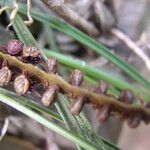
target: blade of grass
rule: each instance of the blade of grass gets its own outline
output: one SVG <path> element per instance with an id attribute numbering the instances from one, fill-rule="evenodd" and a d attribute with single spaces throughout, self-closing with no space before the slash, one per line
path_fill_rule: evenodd
<path id="1" fill-rule="evenodd" d="M 51 49 L 55 49 L 56 52 L 59 52 L 59 49 L 56 42 L 53 29 L 50 27 L 44 24 L 43 23 L 45 33 L 50 47 Z"/>
<path id="2" fill-rule="evenodd" d="M 102 148 L 98 147 L 94 144 L 90 142 L 85 140 L 78 135 L 70 131 L 69 131 L 62 127 L 56 124 L 55 124 L 49 120 L 45 118 L 37 113 L 28 108 L 19 102 L 22 99 L 19 99 L 13 95 L 8 91 L 6 91 L 0 88 L 0 101 L 10 106 L 26 115 L 31 118 L 35 120 L 46 127 L 63 136 L 73 142 L 80 145 L 81 146 L 86 149 L 97 150 L 101 149 Z"/>
<path id="3" fill-rule="evenodd" d="M 88 36 L 75 28 L 66 23 L 61 20 L 41 12 L 36 10 L 32 9 L 32 15 L 34 18 L 35 19 L 60 31 L 68 35 L 74 39 L 78 41 L 92 50 L 103 56 L 108 60 L 114 64 L 123 71 L 129 76 L 133 79 L 138 82 L 142 85 L 147 89 L 150 89 L 150 81 L 148 81 L 141 76 L 133 67 L 129 65 L 117 56 L 113 54 L 105 47 Z M 21 7 L 20 11 L 23 13 L 25 13 L 25 7 Z"/>
<path id="4" fill-rule="evenodd" d="M 25 106 L 26 106 L 33 109 L 34 110 L 38 111 L 39 112 L 44 113 L 48 115 L 52 118 L 58 121 L 63 122 L 62 118 L 59 114 L 52 111 L 50 109 L 40 105 L 41 104 L 39 104 L 24 97 L 21 97 L 21 102 L 20 100 L 19 102 Z M 16 96 L 19 100 L 20 98 L 20 96 L 19 96 L 16 94 L 12 92 L 10 92 L 13 97 L 16 98 Z M 3 89 L 0 89 L 7 92 L 4 93 L 9 92 L 7 91 Z"/>
<path id="5" fill-rule="evenodd" d="M 107 143 L 105 146 L 105 148 L 104 147 L 103 143 L 101 142 L 102 138 L 101 140 L 102 137 L 98 136 L 93 130 L 90 125 L 90 124 L 86 118 L 84 114 L 85 113 L 80 113 L 80 115 L 72 115 L 70 112 L 69 108 L 69 104 L 67 100 L 65 100 L 63 95 L 62 94 L 60 95 L 61 99 L 59 102 L 58 100 L 59 106 L 55 106 L 57 107 L 61 106 L 66 110 L 64 111 L 63 112 L 63 116 L 65 116 L 65 118 L 63 118 L 67 126 L 70 130 L 81 134 L 83 138 L 87 139 L 89 141 L 93 141 L 94 144 L 98 145 L 103 149 L 118 149 L 120 149 L 115 146 L 115 145 L 111 143 L 111 144 L 109 147 Z M 105 143 L 105 140 L 102 141 Z"/>

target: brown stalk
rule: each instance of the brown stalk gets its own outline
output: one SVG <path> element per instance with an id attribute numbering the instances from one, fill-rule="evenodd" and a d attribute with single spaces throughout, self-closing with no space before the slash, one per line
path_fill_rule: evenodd
<path id="1" fill-rule="evenodd" d="M 81 17 L 75 12 L 69 8 L 65 5 L 63 0 L 41 0 L 45 5 L 53 11 L 59 16 L 74 26 L 79 28 L 83 31 L 92 36 L 98 36 L 99 34 L 99 32 L 93 24 L 87 21 Z"/>
<path id="2" fill-rule="evenodd" d="M 4 53 L 0 52 L 0 58 L 7 61 L 8 65 L 9 66 L 16 67 L 23 71 L 26 71 L 28 75 L 29 74 L 41 80 L 42 82 L 42 83 L 50 85 L 56 85 L 67 95 L 71 93 L 72 94 L 74 98 L 76 98 L 80 96 L 83 96 L 87 98 L 89 103 L 96 104 L 100 106 L 105 105 L 111 105 L 112 110 L 129 115 L 136 113 L 141 113 L 143 117 L 143 120 L 149 121 L 150 119 L 150 110 L 142 106 L 134 104 L 129 104 L 123 103 L 119 101 L 113 97 L 107 96 L 108 95 L 97 94 L 93 92 L 89 92 L 88 90 L 75 86 L 74 86 L 70 84 L 61 77 L 58 75 L 53 74 L 49 74 L 39 68 L 38 67 L 31 64 L 27 64 L 22 62 L 15 57 L 7 54 L 2 54 Z"/>
<path id="3" fill-rule="evenodd" d="M 120 40 L 131 50 L 140 58 L 142 59 L 142 60 L 145 64 L 148 70 L 150 71 L 150 60 L 149 58 L 140 47 L 137 46 L 135 42 L 134 42 L 125 34 L 119 30 L 114 28 L 115 29 L 110 30 L 110 32 Z"/>

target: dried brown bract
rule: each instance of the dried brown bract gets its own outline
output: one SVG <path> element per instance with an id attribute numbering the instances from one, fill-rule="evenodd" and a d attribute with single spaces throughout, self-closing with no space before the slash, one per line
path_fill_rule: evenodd
<path id="1" fill-rule="evenodd" d="M 21 41 L 14 39 L 15 40 L 10 40 L 7 45 L 7 49 L 6 47 L 7 51 L 7 53 L 13 56 L 15 55 L 15 56 L 20 54 L 23 50 L 23 43 Z"/>
<path id="2" fill-rule="evenodd" d="M 103 106 L 99 109 L 97 113 L 97 117 L 100 122 L 106 122 L 109 118 L 111 111 L 111 109 L 110 105 L 105 105 Z"/>
<path id="3" fill-rule="evenodd" d="M 131 90 L 123 90 L 120 95 L 120 96 L 119 100 L 123 102 L 128 104 L 132 104 L 134 100 L 135 97 L 134 96 Z"/>
<path id="4" fill-rule="evenodd" d="M 134 128 L 136 128 L 140 123 L 142 119 L 142 114 L 141 113 L 137 113 L 135 114 L 134 114 L 127 119 L 127 120 L 129 127 Z"/>
<path id="5" fill-rule="evenodd" d="M 51 105 L 53 102 L 54 104 L 55 99 L 56 100 L 59 89 L 57 85 L 53 85 L 49 87 L 43 95 L 41 99 L 42 104 L 47 107 Z"/>
<path id="6" fill-rule="evenodd" d="M 97 109 L 98 109 L 97 112 L 97 117 L 100 122 L 106 122 L 108 119 L 110 115 L 111 111 L 111 106 L 109 105 L 98 106 L 96 103 L 94 108 Z M 94 88 L 94 92 L 100 94 L 106 95 L 107 91 L 109 87 L 109 84 L 105 81 L 101 80 L 103 81 L 99 81 L 101 82 Z"/>
<path id="7" fill-rule="evenodd" d="M 72 114 L 76 115 L 80 113 L 83 108 L 83 107 L 85 103 L 86 98 L 83 96 L 79 96 L 77 99 L 73 100 L 73 101 L 70 106 L 70 110 Z"/>
<path id="8" fill-rule="evenodd" d="M 22 55 L 24 63 L 25 62 L 27 62 L 30 63 L 28 62 L 33 63 L 39 63 L 41 59 L 41 57 L 39 49 L 35 47 L 29 46 L 31 47 L 25 47 L 23 50 L 23 54 Z"/>
<path id="9" fill-rule="evenodd" d="M 48 73 L 52 73 L 56 74 L 58 70 L 57 60 L 54 58 L 48 58 L 48 60 L 46 62 L 46 70 Z"/>
<path id="10" fill-rule="evenodd" d="M 25 75 L 20 75 L 15 79 L 14 83 L 14 87 L 17 94 L 22 95 L 26 93 L 29 88 L 29 82 Z"/>
<path id="11" fill-rule="evenodd" d="M 12 75 L 11 70 L 6 66 L 7 67 L 3 67 L 1 70 L 0 68 L 0 86 L 2 86 L 6 85 L 10 82 Z"/>
<path id="12" fill-rule="evenodd" d="M 100 83 L 94 88 L 94 92 L 101 94 L 106 94 L 109 87 L 109 84 L 105 81 L 104 80 L 100 81 Z"/>
<path id="13" fill-rule="evenodd" d="M 77 69 L 76 69 L 71 73 L 70 78 L 70 82 L 69 80 L 70 84 L 77 86 L 80 86 L 83 80 L 83 72 Z"/>

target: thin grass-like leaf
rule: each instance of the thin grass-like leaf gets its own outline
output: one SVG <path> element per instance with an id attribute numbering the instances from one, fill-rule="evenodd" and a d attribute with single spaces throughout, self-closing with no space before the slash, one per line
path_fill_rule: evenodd
<path id="1" fill-rule="evenodd" d="M 80 145 L 81 146 L 86 149 L 97 150 L 101 149 L 102 148 L 98 147 L 94 144 L 82 138 L 78 135 L 70 131 L 69 131 L 62 127 L 54 123 L 47 119 L 25 106 L 22 103 L 18 102 L 22 100 L 17 97 L 16 97 L 11 93 L 10 92 L 0 88 L 0 101 L 6 104 L 23 113 L 29 117 L 33 119 L 46 127 L 63 136 L 73 142 Z"/>
<path id="2" fill-rule="evenodd" d="M 63 122 L 62 118 L 59 114 L 52 111 L 50 109 L 40 105 L 41 104 L 39 104 L 28 99 L 24 97 L 21 98 L 21 103 L 26 106 L 32 108 L 32 109 L 42 113 L 44 113 L 51 117 L 52 118 L 58 121 Z M 18 97 L 19 99 L 19 96 L 14 93 L 11 94 L 14 95 L 14 98 Z"/>

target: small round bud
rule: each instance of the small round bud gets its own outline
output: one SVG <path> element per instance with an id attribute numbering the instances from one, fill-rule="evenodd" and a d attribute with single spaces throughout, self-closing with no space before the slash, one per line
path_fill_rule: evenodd
<path id="1" fill-rule="evenodd" d="M 22 95 L 26 93 L 29 88 L 29 82 L 25 75 L 20 75 L 15 79 L 14 83 L 14 87 L 17 94 Z"/>
<path id="2" fill-rule="evenodd" d="M 107 91 L 109 87 L 109 84 L 105 81 L 101 80 L 103 81 L 99 81 L 101 82 L 95 87 L 94 92 L 98 93 L 99 94 L 106 94 Z"/>
<path id="3" fill-rule="evenodd" d="M 51 105 L 56 99 L 59 89 L 57 85 L 52 85 L 54 86 L 50 86 L 43 95 L 41 99 L 42 104 L 47 107 Z"/>
<path id="4" fill-rule="evenodd" d="M 98 110 L 97 117 L 100 122 L 106 122 L 107 121 L 109 117 L 111 112 L 111 108 L 110 105 L 105 105 L 103 106 Z"/>
<path id="5" fill-rule="evenodd" d="M 46 62 L 46 69 L 48 73 L 52 73 L 56 74 L 58 69 L 57 66 L 57 60 L 54 58 L 48 58 L 48 60 Z"/>
<path id="6" fill-rule="evenodd" d="M 73 115 L 76 115 L 80 113 L 85 103 L 85 97 L 83 96 L 79 96 L 75 101 L 74 99 L 70 106 L 70 110 Z"/>
<path id="7" fill-rule="evenodd" d="M 10 40 L 7 45 L 7 53 L 11 55 L 19 55 L 23 50 L 23 43 L 21 41 L 14 39 L 16 40 Z"/>
<path id="8" fill-rule="evenodd" d="M 120 95 L 120 96 L 119 100 L 123 102 L 128 104 L 132 104 L 134 99 L 134 95 L 133 95 L 132 91 L 128 90 L 123 90 Z"/>
<path id="9" fill-rule="evenodd" d="M 12 75 L 12 74 L 8 67 L 3 67 L 5 68 L 0 69 L 0 86 L 2 86 L 6 85 L 10 82 Z"/>
<path id="10" fill-rule="evenodd" d="M 26 62 L 35 63 L 39 63 L 41 59 L 41 57 L 39 49 L 35 47 L 30 47 L 32 46 L 28 47 L 27 47 L 23 49 L 23 55 L 22 53 L 24 61 Z"/>
<path id="11" fill-rule="evenodd" d="M 80 86 L 83 80 L 83 75 L 82 71 L 81 71 L 77 69 L 76 69 L 71 73 L 70 78 L 70 82 L 69 80 L 70 84 L 77 86 Z"/>

